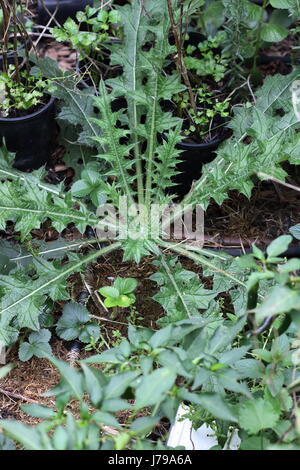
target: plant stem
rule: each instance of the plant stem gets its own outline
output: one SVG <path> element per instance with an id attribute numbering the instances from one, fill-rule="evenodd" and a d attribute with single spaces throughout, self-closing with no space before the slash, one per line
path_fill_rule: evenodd
<path id="1" fill-rule="evenodd" d="M 10 10 L 8 6 L 6 5 L 5 0 L 0 0 L 0 3 L 3 14 L 3 35 L 2 42 L 3 46 L 2 51 L 3 69 L 3 73 L 7 74 L 8 72 L 8 59 L 7 55 L 8 47 L 8 34 L 10 23 Z"/>
<path id="2" fill-rule="evenodd" d="M 13 26 L 14 30 L 13 39 L 14 43 L 13 52 L 15 68 L 15 78 L 17 83 L 20 84 L 21 80 L 20 79 L 19 60 L 17 50 L 18 50 L 17 31 L 17 21 L 16 4 L 16 0 L 13 0 L 13 6 L 12 4 L 13 12 Z"/>
<path id="3" fill-rule="evenodd" d="M 177 51 L 177 68 L 182 77 L 183 80 L 187 88 L 191 105 L 196 117 L 197 113 L 197 108 L 194 95 L 192 89 L 187 70 L 183 60 L 182 51 L 182 38 L 181 31 L 178 30 L 178 24 L 175 23 L 174 13 L 173 11 L 172 0 L 168 0 L 168 8 L 170 20 L 174 37 L 176 47 Z M 181 17 L 182 15 L 182 8 L 181 9 Z M 182 6 L 182 1 L 180 5 Z M 182 18 L 181 21 L 182 23 Z"/>
<path id="4" fill-rule="evenodd" d="M 234 276 L 218 267 L 208 261 L 203 257 L 195 253 L 190 252 L 180 246 L 171 244 L 173 243 L 158 240 L 159 245 L 181 255 L 191 259 L 210 268 L 214 272 L 219 272 L 224 276 L 232 280 L 246 289 L 246 284 Z"/>

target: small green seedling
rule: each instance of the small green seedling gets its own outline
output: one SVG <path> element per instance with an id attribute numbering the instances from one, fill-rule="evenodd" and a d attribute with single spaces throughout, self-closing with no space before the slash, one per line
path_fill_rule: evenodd
<path id="1" fill-rule="evenodd" d="M 132 278 L 116 278 L 112 286 L 106 286 L 99 289 L 100 294 L 105 297 L 104 304 L 107 308 L 114 307 L 119 307 L 126 308 L 130 306 L 135 302 L 136 298 L 133 292 L 136 288 L 138 283 L 136 279 Z"/>

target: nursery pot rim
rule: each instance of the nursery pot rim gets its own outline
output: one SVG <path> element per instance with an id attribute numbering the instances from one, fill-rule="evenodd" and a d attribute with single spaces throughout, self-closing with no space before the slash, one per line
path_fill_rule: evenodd
<path id="1" fill-rule="evenodd" d="M 33 119 L 37 116 L 43 112 L 48 110 L 53 104 L 55 102 L 55 98 L 51 96 L 48 102 L 40 109 L 32 113 L 25 116 L 18 117 L 14 118 L 10 118 L 0 117 L 0 123 L 3 122 L 12 122 L 10 123 L 24 121 Z"/>
<path id="2" fill-rule="evenodd" d="M 214 139 L 213 139 L 208 142 L 200 143 L 189 143 L 181 141 L 181 142 L 177 144 L 177 147 L 186 150 L 193 148 L 194 149 L 208 149 L 217 145 L 218 145 L 227 139 L 222 137 L 218 137 Z"/>

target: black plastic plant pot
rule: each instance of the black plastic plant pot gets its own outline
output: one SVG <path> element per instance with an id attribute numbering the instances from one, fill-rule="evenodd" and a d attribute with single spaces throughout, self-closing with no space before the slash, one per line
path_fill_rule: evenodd
<path id="1" fill-rule="evenodd" d="M 38 0 L 38 23 L 41 25 L 47 25 L 52 15 L 55 13 L 55 19 L 59 24 L 63 25 L 68 17 L 75 19 L 77 11 L 83 11 L 87 5 L 92 6 L 94 0 Z M 52 26 L 56 24 L 52 20 L 50 24 Z"/>
<path id="2" fill-rule="evenodd" d="M 181 172 L 173 178 L 173 182 L 177 185 L 171 188 L 171 193 L 176 194 L 180 199 L 186 195 L 190 191 L 193 181 L 198 179 L 201 177 L 203 165 L 214 160 L 216 156 L 216 151 L 219 145 L 227 138 L 223 136 L 206 143 L 188 143 L 182 142 L 176 146 L 182 151 L 179 157 L 182 161 L 177 165 L 176 169 Z"/>
<path id="3" fill-rule="evenodd" d="M 54 148 L 55 134 L 55 102 L 54 98 L 50 98 L 48 102 L 39 110 L 26 116 L 14 118 L 0 118 L 0 136 L 1 142 L 5 139 L 6 145 L 9 151 L 16 154 L 15 160 L 13 166 L 21 171 L 37 169 L 46 163 L 49 159 Z"/>

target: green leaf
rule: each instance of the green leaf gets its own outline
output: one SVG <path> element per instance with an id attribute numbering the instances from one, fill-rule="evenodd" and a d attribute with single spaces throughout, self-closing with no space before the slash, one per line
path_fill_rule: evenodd
<path id="1" fill-rule="evenodd" d="M 110 286 L 106 286 L 99 289 L 100 294 L 104 296 L 105 297 L 111 297 L 114 299 L 118 298 L 120 295 L 120 293 L 118 289 L 114 287 Z"/>
<path id="2" fill-rule="evenodd" d="M 63 309 L 63 314 L 57 323 L 56 331 L 59 337 L 65 340 L 69 341 L 78 338 L 82 330 L 82 326 L 90 320 L 90 315 L 88 311 L 84 306 L 74 302 L 70 302 L 65 305 Z"/>
<path id="3" fill-rule="evenodd" d="M 280 412 L 276 411 L 270 403 L 261 398 L 249 400 L 240 404 L 239 407 L 239 425 L 244 429 L 250 434 L 256 434 L 260 431 L 264 429 L 273 429 L 277 422 L 280 416 Z"/>
<path id="4" fill-rule="evenodd" d="M 289 259 L 285 264 L 282 265 L 281 263 L 278 267 L 278 271 L 282 273 L 289 273 L 291 272 L 300 270 L 300 260 L 297 258 L 291 258 L 293 259 Z"/>
<path id="5" fill-rule="evenodd" d="M 240 447 L 241 450 L 266 450 L 269 444 L 271 443 L 269 439 L 268 439 L 264 436 L 252 436 L 242 440 Z"/>
<path id="6" fill-rule="evenodd" d="M 278 25 L 268 23 L 270 24 L 263 24 L 261 32 L 261 39 L 267 42 L 278 42 L 282 40 L 288 35 L 288 31 L 285 27 Z"/>
<path id="7" fill-rule="evenodd" d="M 201 406 L 213 416 L 218 419 L 224 420 L 226 421 L 237 422 L 237 418 L 230 408 L 226 402 L 219 394 L 215 393 L 192 393 L 188 392 L 183 389 L 181 394 L 181 398 L 192 402 Z"/>
<path id="8" fill-rule="evenodd" d="M 112 414 L 102 411 L 96 411 L 93 415 L 93 420 L 103 425 L 111 426 L 117 429 L 122 429 L 122 428 L 117 420 Z"/>
<path id="9" fill-rule="evenodd" d="M 167 391 L 171 389 L 175 381 L 177 374 L 173 371 L 166 368 L 161 368 L 146 376 L 141 379 L 141 384 L 137 387 L 135 397 L 136 395 L 135 409 L 137 410 L 147 406 L 153 405 L 159 402 L 162 402 L 164 398 Z"/>
<path id="10" fill-rule="evenodd" d="M 136 279 L 132 278 L 122 278 L 118 277 L 114 282 L 114 286 L 120 293 L 121 294 L 128 294 L 134 292 L 137 287 L 138 283 Z"/>
<path id="11" fill-rule="evenodd" d="M 274 286 L 271 290 L 267 298 L 257 310 L 256 313 L 256 318 L 259 324 L 263 321 L 265 317 L 270 316 L 277 315 L 281 313 L 285 313 L 295 308 L 295 309 L 299 307 L 300 299 L 300 293 L 296 291 L 285 286 Z"/>
<path id="12" fill-rule="evenodd" d="M 281 254 L 286 251 L 288 247 L 292 240 L 292 237 L 289 235 L 282 235 L 271 242 L 271 243 L 267 248 L 267 253 L 269 257 L 275 257 Z"/>
<path id="13" fill-rule="evenodd" d="M 97 370 L 89 367 L 82 363 L 81 362 L 81 366 L 83 370 L 85 378 L 86 387 L 90 397 L 91 403 L 97 408 L 101 402 L 103 395 L 102 384 L 97 374 Z"/>
<path id="14" fill-rule="evenodd" d="M 51 347 L 48 343 L 51 337 L 50 330 L 42 329 L 37 332 L 31 333 L 28 338 L 28 342 L 24 342 L 20 345 L 19 352 L 19 357 L 21 361 L 26 361 L 30 359 L 34 354 L 38 357 L 45 357 L 52 352 Z"/>
<path id="15" fill-rule="evenodd" d="M 132 422 L 132 423 L 130 427 L 130 431 L 137 435 L 140 435 L 145 434 L 151 431 L 155 425 L 159 422 L 159 418 L 155 417 L 141 417 L 136 419 Z"/>
<path id="16" fill-rule="evenodd" d="M 104 391 L 105 399 L 119 398 L 132 383 L 136 377 L 138 377 L 140 373 L 138 372 L 130 371 L 115 375 L 111 378 Z"/>
<path id="17" fill-rule="evenodd" d="M 292 7 L 294 2 L 291 0 L 270 0 L 270 4 L 275 8 L 284 9 L 288 9 Z"/>
<path id="18" fill-rule="evenodd" d="M 48 407 L 42 405 L 34 404 L 23 404 L 25 405 L 20 405 L 20 408 L 26 413 L 30 416 L 38 418 L 45 418 L 43 419 L 53 418 L 56 414 L 54 410 Z"/>
<path id="19" fill-rule="evenodd" d="M 272 353 L 269 351 L 265 349 L 255 349 L 251 352 L 260 359 L 264 361 L 269 363 L 272 362 Z"/>
<path id="20" fill-rule="evenodd" d="M 14 421 L 4 420 L 0 420 L 0 427 L 13 439 L 19 442 L 23 445 L 25 449 L 30 450 L 52 450 L 51 446 L 44 444 L 42 437 L 37 428 L 33 428 L 32 426 L 26 425 L 20 422 Z"/>
<path id="21" fill-rule="evenodd" d="M 300 240 L 300 224 L 298 224 L 294 226 L 289 229 L 290 233 L 294 236 L 293 237 Z"/>
<path id="22" fill-rule="evenodd" d="M 172 333 L 173 330 L 172 325 L 168 325 L 168 326 L 159 330 L 154 333 L 149 342 L 149 345 L 154 349 L 155 349 L 162 346 L 167 346 L 168 342 L 171 337 Z"/>
<path id="23" fill-rule="evenodd" d="M 118 300 L 118 306 L 125 308 L 129 307 L 133 302 L 133 300 L 129 297 L 126 295 L 120 295 L 120 296 Z"/>
<path id="24" fill-rule="evenodd" d="M 76 398 L 80 401 L 82 401 L 83 395 L 83 378 L 82 373 L 67 364 L 67 363 L 52 356 L 47 356 L 49 361 L 53 363 L 60 373 L 63 381 L 67 386 L 72 396 Z"/>
<path id="25" fill-rule="evenodd" d="M 0 368 L 0 380 L 4 378 L 15 366 L 14 364 L 9 364 Z"/>

